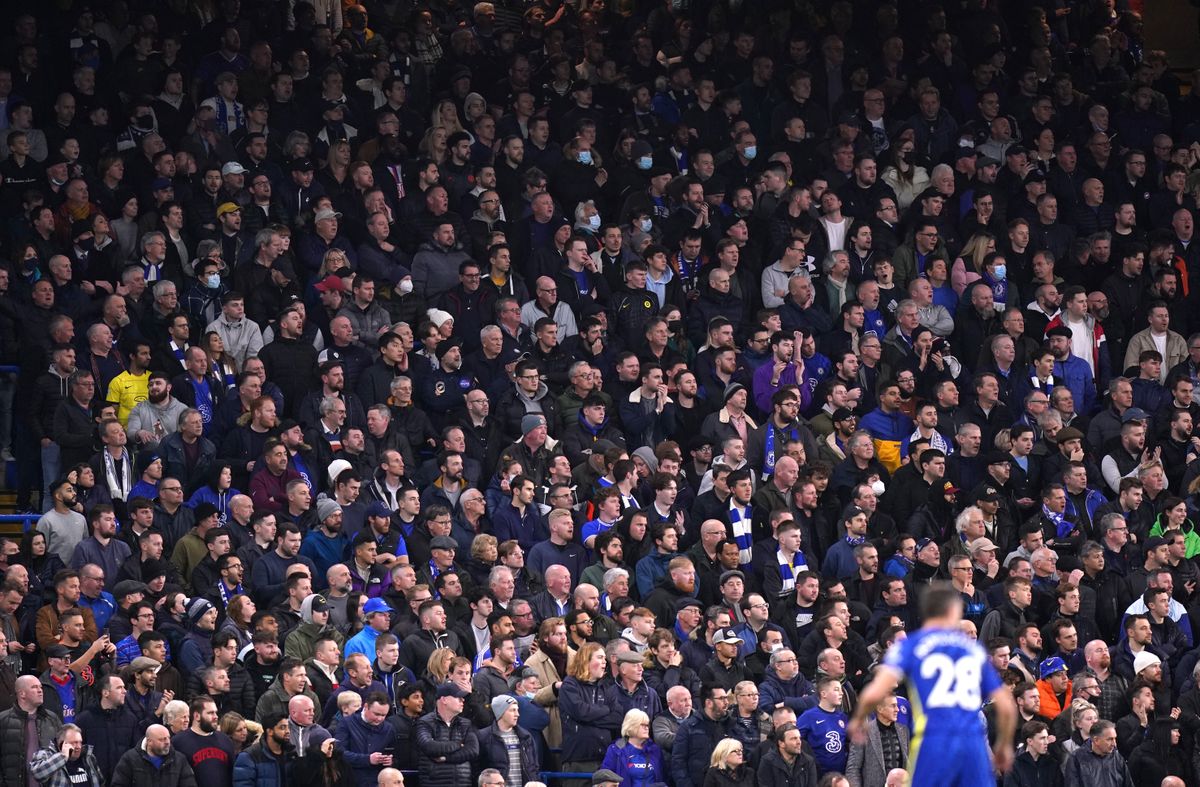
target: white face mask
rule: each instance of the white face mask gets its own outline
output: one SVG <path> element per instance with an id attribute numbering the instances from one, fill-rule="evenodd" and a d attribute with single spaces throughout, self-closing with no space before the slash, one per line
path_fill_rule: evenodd
<path id="1" fill-rule="evenodd" d="M 647 233 L 651 232 L 653 227 L 653 223 L 651 219 L 643 219 L 640 223 L 640 227 L 643 232 Z"/>
<path id="2" fill-rule="evenodd" d="M 399 283 L 398 288 L 403 295 L 406 295 L 412 292 L 414 288 L 411 278 L 405 278 Z"/>
<path id="3" fill-rule="evenodd" d="M 879 497 L 883 495 L 886 489 L 885 485 L 881 480 L 877 480 L 872 483 L 871 487 L 876 496 Z"/>
<path id="4" fill-rule="evenodd" d="M 598 213 L 589 217 L 588 223 L 592 230 L 598 230 L 601 225 L 601 218 Z"/>

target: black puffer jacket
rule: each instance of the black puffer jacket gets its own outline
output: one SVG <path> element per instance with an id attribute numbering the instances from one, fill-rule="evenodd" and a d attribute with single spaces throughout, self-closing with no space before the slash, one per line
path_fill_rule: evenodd
<path id="1" fill-rule="evenodd" d="M 422 787 L 453 787 L 471 782 L 472 762 L 479 756 L 479 741 L 474 727 L 466 716 L 459 714 L 448 726 L 434 711 L 420 718 L 414 728 L 413 740 L 416 750 L 419 778 Z"/>
<path id="2" fill-rule="evenodd" d="M 25 785 L 28 780 L 27 775 L 28 763 L 25 757 L 26 747 L 26 725 L 29 715 L 17 705 L 0 714 L 0 741 L 5 742 L 0 748 L 0 782 L 9 785 Z M 45 707 L 37 709 L 35 722 L 39 741 L 36 748 L 42 748 L 54 745 L 54 739 L 63 723 Z"/>

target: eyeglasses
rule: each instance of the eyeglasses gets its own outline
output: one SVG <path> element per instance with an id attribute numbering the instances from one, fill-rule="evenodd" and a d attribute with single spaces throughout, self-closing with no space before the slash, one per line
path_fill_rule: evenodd
<path id="1" fill-rule="evenodd" d="M 171 487 L 160 487 L 159 492 L 182 492 L 182 486 L 173 486 Z"/>

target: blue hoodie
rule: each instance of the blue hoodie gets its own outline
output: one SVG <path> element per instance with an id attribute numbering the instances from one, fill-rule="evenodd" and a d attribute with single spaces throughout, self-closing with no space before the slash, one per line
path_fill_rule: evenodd
<path id="1" fill-rule="evenodd" d="M 667 773 L 663 763 L 662 751 L 653 740 L 647 740 L 640 749 L 629 744 L 626 738 L 620 738 L 607 748 L 601 767 L 612 771 L 622 778 L 621 787 L 649 787 L 656 784 L 665 784 L 667 780 Z"/>

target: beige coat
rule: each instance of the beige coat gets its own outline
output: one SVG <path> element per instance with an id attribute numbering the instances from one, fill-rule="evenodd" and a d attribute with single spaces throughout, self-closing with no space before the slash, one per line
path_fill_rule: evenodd
<path id="1" fill-rule="evenodd" d="M 530 656 L 525 665 L 536 671 L 543 686 L 534 697 L 534 701 L 547 710 L 550 721 L 543 733 L 549 748 L 560 748 L 562 743 L 562 730 L 557 693 L 554 688 L 554 684 L 561 681 L 565 676 L 560 676 L 550 658 L 539 650 Z M 568 646 L 567 657 L 568 665 L 575 654 L 575 650 Z"/>
<path id="2" fill-rule="evenodd" d="M 1163 358 L 1159 383 L 1165 383 L 1166 377 L 1171 368 L 1188 359 L 1187 342 L 1183 336 L 1169 329 L 1166 336 L 1166 351 Z M 1138 366 L 1138 358 L 1144 350 L 1157 350 L 1149 327 L 1133 335 L 1127 347 L 1122 370 Z"/>

